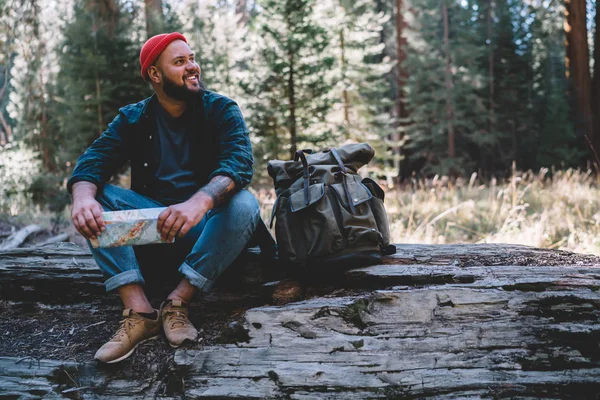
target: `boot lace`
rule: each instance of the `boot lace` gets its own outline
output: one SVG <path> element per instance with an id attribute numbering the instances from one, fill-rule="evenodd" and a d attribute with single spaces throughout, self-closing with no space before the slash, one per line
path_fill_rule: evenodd
<path id="1" fill-rule="evenodd" d="M 132 318 L 126 318 L 122 320 L 121 319 L 120 324 L 118 329 L 111 339 L 110 342 L 121 342 L 126 337 L 131 340 L 130 332 L 135 326 L 139 321 L 135 320 Z"/>
<path id="2" fill-rule="evenodd" d="M 171 309 L 172 310 L 166 310 L 166 319 L 170 329 L 173 329 L 177 327 L 184 327 L 187 323 L 187 314 L 179 310 L 175 310 Z"/>

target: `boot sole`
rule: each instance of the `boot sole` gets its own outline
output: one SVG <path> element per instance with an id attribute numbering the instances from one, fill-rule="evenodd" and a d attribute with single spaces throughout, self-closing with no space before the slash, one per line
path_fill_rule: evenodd
<path id="1" fill-rule="evenodd" d="M 184 339 L 184 341 L 180 344 L 174 344 L 167 340 L 167 341 L 171 347 L 176 349 L 187 343 L 192 343 L 196 342 L 198 338 L 196 337 L 197 338 L 193 340 L 189 339 Z"/>
<path id="2" fill-rule="evenodd" d="M 143 340 L 138 343 L 127 353 L 119 358 L 118 358 L 114 360 L 104 362 L 104 363 L 109 364 L 116 363 L 124 360 L 131 356 L 138 346 L 146 342 L 157 339 L 160 335 L 161 334 L 156 334 L 158 335 Z M 98 360 L 99 361 L 103 362 L 104 361 Z"/>

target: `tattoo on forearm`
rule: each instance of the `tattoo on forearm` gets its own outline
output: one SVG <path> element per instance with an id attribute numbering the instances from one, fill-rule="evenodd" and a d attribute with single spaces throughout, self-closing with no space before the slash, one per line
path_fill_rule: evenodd
<path id="1" fill-rule="evenodd" d="M 222 204 L 230 198 L 235 192 L 235 184 L 231 178 L 224 176 L 220 176 L 220 175 L 213 178 L 208 184 L 203 187 L 200 191 L 208 195 L 212 198 L 214 205 L 213 207 L 216 207 Z"/>

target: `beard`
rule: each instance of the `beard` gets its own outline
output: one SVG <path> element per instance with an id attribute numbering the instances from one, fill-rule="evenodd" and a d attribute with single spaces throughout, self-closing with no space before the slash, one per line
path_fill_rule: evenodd
<path id="1" fill-rule="evenodd" d="M 178 100 L 187 101 L 191 100 L 198 97 L 202 97 L 205 91 L 205 87 L 203 81 L 199 79 L 198 82 L 198 88 L 194 89 L 187 88 L 187 84 L 179 85 L 164 74 L 163 75 L 164 82 L 163 87 L 164 93 L 173 98 Z"/>

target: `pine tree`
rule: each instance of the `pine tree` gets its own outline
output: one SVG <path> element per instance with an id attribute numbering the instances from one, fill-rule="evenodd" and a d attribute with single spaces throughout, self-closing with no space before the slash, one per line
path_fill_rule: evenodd
<path id="1" fill-rule="evenodd" d="M 62 140 L 61 158 L 72 165 L 85 148 L 105 130 L 107 125 L 117 113 L 117 109 L 129 103 L 138 101 L 150 94 L 148 86 L 140 77 L 138 58 L 140 44 L 132 41 L 131 27 L 136 14 L 121 11 L 121 4 L 116 2 L 107 7 L 107 2 L 100 2 L 89 0 L 80 0 L 75 3 L 73 20 L 65 27 L 64 40 L 60 49 L 60 71 L 57 82 L 56 95 L 62 101 L 56 105 L 56 116 L 59 124 Z"/>
<path id="2" fill-rule="evenodd" d="M 46 87 L 51 79 L 51 72 L 52 58 L 48 49 L 52 44 L 52 37 L 48 26 L 42 16 L 42 10 L 48 5 L 42 0 L 28 0 L 19 5 L 18 9 L 6 9 L 15 21 L 11 41 L 15 52 L 14 59 L 10 73 L 12 90 L 10 103 L 7 107 L 11 117 L 15 119 L 16 125 L 14 131 L 15 140 L 24 142 L 40 153 L 44 170 L 49 171 L 55 171 L 57 167 L 54 151 L 52 123 L 49 113 L 49 99 Z"/>
<path id="3" fill-rule="evenodd" d="M 258 3 L 260 11 L 254 22 L 256 28 L 252 46 L 254 57 L 249 63 L 250 69 L 248 79 L 243 82 L 243 87 L 252 98 L 252 102 L 248 105 L 251 110 L 250 122 L 252 131 L 259 140 L 255 148 L 259 159 L 266 159 L 290 157 L 300 148 L 326 145 L 334 136 L 334 131 L 325 120 L 331 106 L 331 93 L 333 89 L 330 73 L 335 60 L 327 51 L 331 39 L 327 31 L 315 17 L 318 4 L 317 0 L 265 0 Z"/>
<path id="4" fill-rule="evenodd" d="M 236 9 L 235 5 L 220 1 L 214 0 L 210 2 L 194 3 L 190 5 L 194 15 L 192 20 L 191 37 L 192 45 L 202 69 L 202 79 L 206 85 L 207 89 L 221 93 L 235 100 L 246 111 L 245 93 L 239 84 L 247 75 L 247 67 L 245 62 L 250 56 L 246 40 L 248 33 L 248 28 L 245 22 L 241 24 L 241 19 L 248 17 L 241 9 Z"/>
<path id="5" fill-rule="evenodd" d="M 381 12 L 377 13 L 371 1 L 365 0 L 354 1 L 334 0 L 327 11 L 327 28 L 332 38 L 330 53 L 335 56 L 336 62 L 332 72 L 333 80 L 337 82 L 334 100 L 328 119 L 342 137 L 356 141 L 367 141 L 375 147 L 379 162 L 377 171 L 383 175 L 392 176 L 397 175 L 397 169 L 390 163 L 392 156 L 388 140 L 394 132 L 393 119 L 390 111 L 394 104 L 390 96 L 387 76 L 393 67 L 390 59 L 384 55 L 385 44 L 381 42 L 382 29 L 390 17 Z"/>
<path id="6" fill-rule="evenodd" d="M 535 41 L 533 52 L 534 77 L 533 81 L 534 93 L 534 116 L 537 134 L 527 147 L 532 148 L 531 155 L 535 161 L 533 168 L 556 166 L 566 167 L 577 166 L 588 148 L 586 144 L 576 138 L 573 119 L 566 95 L 568 91 L 568 83 L 566 79 L 564 35 L 563 29 L 564 17 L 564 11 L 562 2 L 554 0 L 545 5 L 538 7 L 535 11 L 535 19 L 531 27 L 531 33 Z"/>
<path id="7" fill-rule="evenodd" d="M 476 165 L 470 154 L 474 149 L 478 149 L 487 138 L 483 133 L 482 128 L 485 124 L 485 107 L 478 90 L 482 87 L 484 78 L 478 62 L 485 48 L 476 44 L 476 33 L 471 22 L 471 10 L 454 1 L 446 0 L 418 0 L 413 3 L 412 8 L 418 10 L 407 34 L 410 48 L 407 57 L 406 64 L 409 75 L 406 91 L 407 104 L 412 125 L 407 127 L 407 145 L 421 161 L 424 173 L 448 173 L 471 172 Z"/>
<path id="8" fill-rule="evenodd" d="M 486 52 L 481 54 L 480 62 L 481 70 L 487 72 L 480 95 L 486 106 L 486 122 L 483 128 L 483 140 L 479 143 L 477 152 L 473 154 L 479 170 L 493 173 L 508 170 L 515 160 L 518 168 L 529 168 L 533 159 L 529 153 L 531 149 L 528 145 L 536 133 L 533 119 L 532 86 L 533 75 L 530 42 L 530 34 L 527 22 L 523 16 L 528 10 L 528 6 L 517 0 L 484 0 L 473 3 L 479 11 L 476 20 L 480 46 L 486 48 Z"/>

